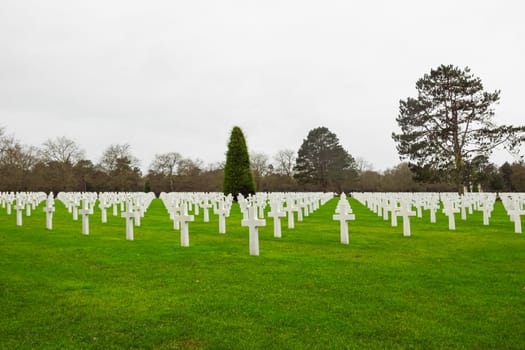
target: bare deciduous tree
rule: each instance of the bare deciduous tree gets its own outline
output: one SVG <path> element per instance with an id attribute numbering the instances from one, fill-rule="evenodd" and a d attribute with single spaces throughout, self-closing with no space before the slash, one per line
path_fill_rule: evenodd
<path id="1" fill-rule="evenodd" d="M 183 158 L 185 159 L 180 159 L 178 162 L 178 169 L 177 174 L 180 176 L 196 176 L 200 174 L 204 165 L 202 161 L 203 160 L 197 159 L 193 160 L 188 158 Z"/>
<path id="2" fill-rule="evenodd" d="M 150 170 L 156 173 L 162 174 L 166 176 L 171 176 L 175 174 L 178 163 L 182 158 L 180 154 L 176 152 L 167 152 L 169 153 L 156 154 L 154 159 L 150 166 Z"/>
<path id="3" fill-rule="evenodd" d="M 282 175 L 292 177 L 294 173 L 293 170 L 296 160 L 296 151 L 288 149 L 278 151 L 274 158 L 276 164 L 275 169 L 276 173 Z"/>
<path id="4" fill-rule="evenodd" d="M 35 148 L 31 146 L 25 146 L 23 145 L 11 135 L 5 135 L 4 129 L 0 127 L 0 190 L 5 191 L 14 191 L 29 190 L 28 177 L 36 162 Z"/>
<path id="5" fill-rule="evenodd" d="M 64 137 L 57 137 L 55 140 L 49 139 L 43 143 L 42 147 L 39 153 L 42 160 L 47 163 L 49 162 L 68 163 L 74 165 L 80 160 L 85 159 L 85 153 L 75 141 Z"/>
<path id="6" fill-rule="evenodd" d="M 129 161 L 129 167 L 134 168 L 139 167 L 140 164 L 138 159 L 132 155 L 131 150 L 131 146 L 126 143 L 124 144 L 113 144 L 109 146 L 104 152 L 100 161 L 100 165 L 106 172 L 110 172 L 116 170 L 118 166 L 120 160 L 125 159 Z"/>
<path id="7" fill-rule="evenodd" d="M 35 147 L 31 146 L 25 146 L 23 145 L 11 135 L 8 136 L 3 133 L 3 129 L 0 129 L 0 167 L 14 167 L 25 171 L 30 170 L 37 160 L 37 151 Z"/>
<path id="8" fill-rule="evenodd" d="M 251 170 L 253 171 L 255 177 L 258 178 L 268 175 L 272 169 L 270 164 L 269 163 L 269 159 L 267 155 L 262 153 L 253 152 L 250 155 Z"/>
<path id="9" fill-rule="evenodd" d="M 367 171 L 373 171 L 373 165 L 372 163 L 367 161 L 363 158 L 361 157 L 357 157 L 356 160 L 356 170 L 360 173 Z"/>
<path id="10" fill-rule="evenodd" d="M 154 159 L 150 167 L 150 171 L 157 174 L 161 174 L 168 177 L 169 183 L 169 192 L 173 191 L 173 176 L 175 175 L 177 167 L 182 158 L 180 154 L 176 152 L 169 152 L 162 154 L 156 154 Z"/>

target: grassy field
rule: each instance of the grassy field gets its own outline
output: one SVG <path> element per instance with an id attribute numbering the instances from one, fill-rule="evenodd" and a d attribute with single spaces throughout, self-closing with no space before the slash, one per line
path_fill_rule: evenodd
<path id="1" fill-rule="evenodd" d="M 0 349 L 7 349 L 294 349 L 384 349 L 399 348 L 434 349 L 525 349 L 525 237 L 514 233 L 514 227 L 498 202 L 489 227 L 483 226 L 481 212 L 470 216 L 466 222 L 457 217 L 456 231 L 449 231 L 447 218 L 438 214 L 438 224 L 430 224 L 427 211 L 423 219 L 411 218 L 412 237 L 403 238 L 401 225 L 395 228 L 350 198 L 357 219 L 349 224 L 350 246 L 339 244 L 339 223 L 331 220 L 336 203 L 335 198 L 290 231 L 283 219 L 283 238 L 273 238 L 271 219 L 260 231 L 260 257 L 249 256 L 248 229 L 240 226 L 240 212 L 235 205 L 227 222 L 227 235 L 218 235 L 218 218 L 211 216 L 211 223 L 202 223 L 202 213 L 190 227 L 190 247 L 180 247 L 179 232 L 175 231 L 160 200 L 154 200 L 139 228 L 135 228 L 135 241 L 125 241 L 125 220 L 108 212 L 108 224 L 101 224 L 98 209 L 90 219 L 90 236 L 81 235 L 81 221 L 73 221 L 62 204 L 57 202 L 53 231 L 45 231 L 45 217 L 41 206 L 17 228 L 14 213 L 9 217 L 2 208 L 0 215 Z"/>

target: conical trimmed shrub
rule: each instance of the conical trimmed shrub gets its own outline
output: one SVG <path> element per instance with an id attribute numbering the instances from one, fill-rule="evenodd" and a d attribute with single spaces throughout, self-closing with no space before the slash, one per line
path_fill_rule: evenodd
<path id="1" fill-rule="evenodd" d="M 224 176 L 223 191 L 226 195 L 230 193 L 236 198 L 239 193 L 246 197 L 250 194 L 254 194 L 256 190 L 253 175 L 250 166 L 249 154 L 247 148 L 245 138 L 242 131 L 239 127 L 235 126 L 232 130 L 228 146 L 226 157 L 226 162 L 224 170 Z"/>

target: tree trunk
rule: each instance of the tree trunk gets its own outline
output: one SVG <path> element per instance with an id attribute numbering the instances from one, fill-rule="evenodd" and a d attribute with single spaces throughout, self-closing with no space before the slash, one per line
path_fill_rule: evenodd
<path id="1" fill-rule="evenodd" d="M 454 108 L 454 102 L 452 102 L 452 134 L 454 154 L 455 166 L 455 179 L 454 179 L 458 193 L 459 194 L 464 194 L 464 164 L 461 151 L 459 140 L 459 136 L 458 117 L 457 112 Z"/>

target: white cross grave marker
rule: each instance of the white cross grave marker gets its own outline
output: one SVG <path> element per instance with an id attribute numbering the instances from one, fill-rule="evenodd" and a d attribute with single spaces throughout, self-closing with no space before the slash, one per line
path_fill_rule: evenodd
<path id="1" fill-rule="evenodd" d="M 411 234 L 410 221 L 410 216 L 415 216 L 416 212 L 412 211 L 411 208 L 411 204 L 409 203 L 405 203 L 401 205 L 399 212 L 399 213 L 403 218 L 403 235 L 408 238 Z"/>
<path id="2" fill-rule="evenodd" d="M 51 230 L 52 230 L 52 224 L 53 212 L 55 211 L 53 194 L 51 193 L 50 192 L 49 196 L 46 201 L 46 205 L 43 210 L 46 214 L 46 229 Z"/>
<path id="3" fill-rule="evenodd" d="M 184 208 L 184 214 L 176 215 L 174 216 L 174 220 L 178 221 L 180 224 L 180 236 L 181 246 L 185 247 L 189 247 L 189 227 L 188 222 L 194 221 L 194 216 L 192 215 L 188 215 L 188 213 L 187 208 Z"/>
<path id="4" fill-rule="evenodd" d="M 32 206 L 31 203 L 27 203 L 26 206 L 26 216 L 30 217 L 31 215 Z"/>
<path id="5" fill-rule="evenodd" d="M 19 199 L 17 199 L 17 203 L 14 208 L 16 211 L 16 225 L 18 226 L 22 226 L 22 212 L 25 206 L 24 205 Z"/>
<path id="6" fill-rule="evenodd" d="M 250 255 L 255 256 L 259 256 L 259 246 L 258 227 L 267 225 L 265 219 L 258 219 L 256 212 L 256 207 L 253 206 L 249 208 L 249 215 L 248 219 L 242 220 L 241 223 L 242 226 L 249 226 L 249 239 Z"/>
<path id="7" fill-rule="evenodd" d="M 391 225 L 392 227 L 396 227 L 398 226 L 397 217 L 399 216 L 400 210 L 401 209 L 398 205 L 396 200 L 394 200 L 391 202 L 391 206 L 389 207 L 391 212 Z"/>
<path id="8" fill-rule="evenodd" d="M 73 216 L 73 220 L 76 221 L 78 220 L 78 216 L 79 212 L 78 211 L 78 207 L 76 203 L 74 203 L 72 209 Z"/>
<path id="9" fill-rule="evenodd" d="M 287 214 L 288 222 L 288 227 L 289 229 L 293 229 L 294 227 L 294 214 L 295 208 L 294 201 L 292 198 L 288 198 L 286 202 L 286 206 L 285 210 Z"/>
<path id="10" fill-rule="evenodd" d="M 226 208 L 225 207 L 224 203 L 220 203 L 219 206 L 219 208 L 215 209 L 214 208 L 215 215 L 216 213 L 219 217 L 219 233 L 221 234 L 225 234 L 226 232 L 226 223 L 225 218 L 228 212 Z"/>
<path id="11" fill-rule="evenodd" d="M 87 198 L 83 198 L 83 207 L 79 212 L 82 216 L 82 234 L 85 235 L 89 235 L 89 216 L 91 213 L 88 202 Z"/>
<path id="12" fill-rule="evenodd" d="M 344 211 L 343 211 L 338 214 L 333 215 L 333 220 L 337 220 L 340 221 L 340 242 L 343 244 L 349 244 L 348 223 L 348 221 L 353 220 L 355 220 L 355 215 L 350 212 Z"/>
<path id="13" fill-rule="evenodd" d="M 142 210 L 141 205 L 140 203 L 136 203 L 136 204 L 134 207 L 134 222 L 135 226 L 140 227 L 141 225 Z"/>
<path id="14" fill-rule="evenodd" d="M 118 216 L 118 203 L 115 198 L 114 200 L 113 205 L 112 211 L 113 215 L 114 216 Z"/>
<path id="15" fill-rule="evenodd" d="M 107 223 L 107 205 L 106 198 L 100 198 L 99 201 L 99 208 L 101 211 L 101 222 L 103 223 Z"/>
<path id="16" fill-rule="evenodd" d="M 519 201 L 516 201 L 513 209 L 510 213 L 513 219 L 515 226 L 515 233 L 522 234 L 521 216 L 525 214 L 525 210 L 521 209 L 521 205 L 520 205 Z"/>
<path id="17" fill-rule="evenodd" d="M 281 231 L 281 223 L 280 218 L 286 216 L 286 215 L 282 210 L 281 212 L 280 203 L 276 202 L 272 202 L 270 205 L 271 207 L 271 211 L 267 213 L 269 217 L 273 217 L 274 227 L 274 237 L 278 238 L 282 238 Z"/>
<path id="18" fill-rule="evenodd" d="M 129 240 L 134 240 L 134 236 L 133 225 L 134 215 L 133 206 L 131 201 L 130 199 L 127 203 L 126 210 L 121 213 L 121 217 L 126 219 L 126 239 Z"/>
<path id="19" fill-rule="evenodd" d="M 432 202 L 428 207 L 428 208 L 430 212 L 430 223 L 436 223 L 436 215 L 437 209 L 438 211 L 440 207 L 438 202 L 434 201 L 432 201 Z"/>
<path id="20" fill-rule="evenodd" d="M 449 230 L 455 230 L 455 219 L 454 214 L 459 212 L 459 209 L 456 208 L 453 203 L 449 202 L 445 202 L 443 213 L 448 216 L 449 222 Z"/>
<path id="21" fill-rule="evenodd" d="M 491 216 L 491 213 L 493 209 L 493 204 L 487 201 L 486 201 L 482 203 L 483 219 L 483 225 L 487 226 L 488 224 L 489 226 L 489 220 Z"/>
<path id="22" fill-rule="evenodd" d="M 203 210 L 203 221 L 205 222 L 209 222 L 209 209 L 211 206 L 208 199 L 205 199 L 202 204 L 201 207 Z"/>

